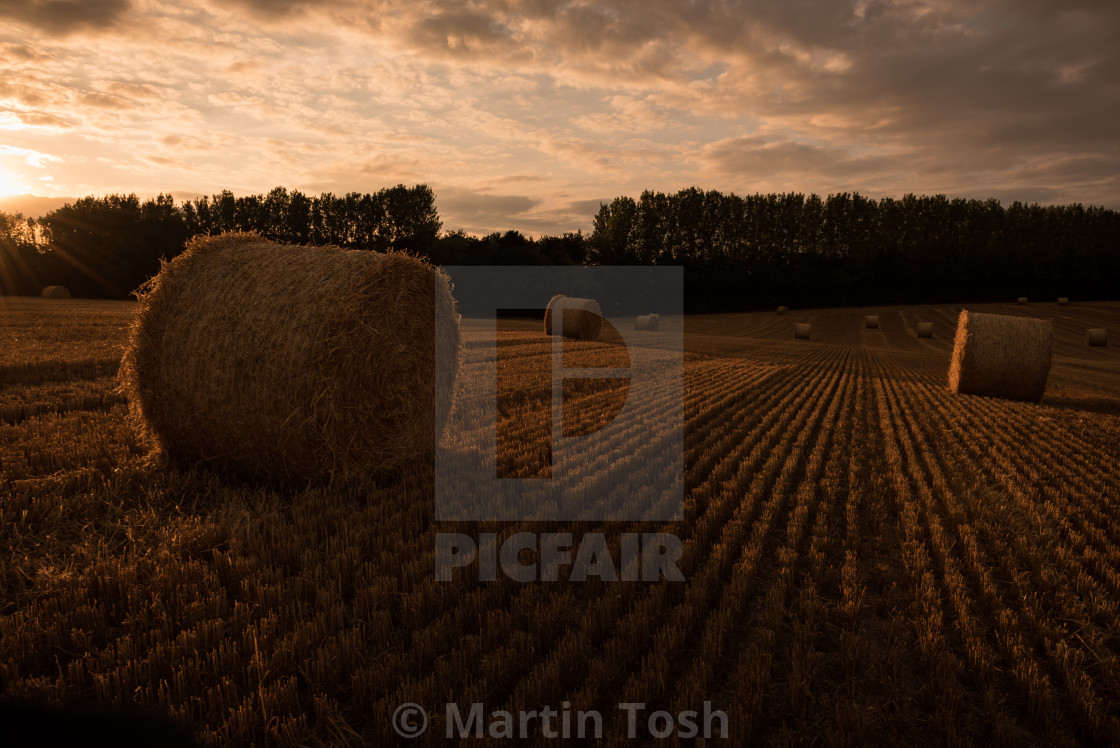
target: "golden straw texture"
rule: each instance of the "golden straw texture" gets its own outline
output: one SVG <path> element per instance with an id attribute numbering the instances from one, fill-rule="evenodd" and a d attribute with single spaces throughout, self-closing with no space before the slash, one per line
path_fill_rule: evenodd
<path id="1" fill-rule="evenodd" d="M 544 321 L 544 332 L 549 335 L 553 334 L 553 328 L 552 321 L 554 308 L 559 304 L 563 303 L 564 311 L 561 326 L 561 333 L 563 337 L 586 340 L 596 340 L 599 336 L 603 320 L 599 304 L 594 299 L 576 298 L 556 294 L 549 302 L 545 312 Z"/>
<path id="2" fill-rule="evenodd" d="M 180 465 L 205 463 L 243 475 L 281 481 L 320 481 L 389 473 L 411 460 L 430 456 L 450 411 L 459 350 L 459 329 L 449 281 L 444 274 L 416 257 L 335 248 L 279 245 L 252 234 L 227 234 L 197 238 L 141 290 L 139 307 L 121 369 L 122 389 L 129 398 L 131 416 L 140 436 Z M 446 360 L 457 362 L 435 380 L 436 345 Z"/>
<path id="3" fill-rule="evenodd" d="M 1052 322 L 1046 319 L 978 313 L 963 310 L 959 318 L 949 372 L 949 387 L 952 392 L 996 396 L 1014 399 L 1037 401 L 1043 397 L 1051 364 L 1052 340 Z"/>

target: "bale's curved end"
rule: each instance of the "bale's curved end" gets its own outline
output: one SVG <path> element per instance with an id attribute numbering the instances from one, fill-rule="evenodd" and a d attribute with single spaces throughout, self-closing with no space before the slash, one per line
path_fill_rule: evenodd
<path id="1" fill-rule="evenodd" d="M 599 304 L 594 299 L 578 298 L 557 295 L 551 298 L 545 310 L 544 321 L 544 332 L 549 335 L 555 334 L 553 328 L 553 318 L 556 309 L 563 308 L 560 330 L 563 337 L 585 340 L 595 340 L 599 337 L 603 321 Z"/>
<path id="2" fill-rule="evenodd" d="M 71 299 L 71 294 L 67 288 L 63 286 L 53 285 L 43 287 L 41 293 L 41 297 L 47 299 Z"/>
<path id="3" fill-rule="evenodd" d="M 238 233 L 196 238 L 139 291 L 139 307 L 119 374 L 135 429 L 150 445 L 180 465 L 203 463 L 251 477 L 283 481 L 326 481 L 390 473 L 410 461 L 431 454 L 451 409 L 459 346 L 459 328 L 449 281 L 443 273 L 416 257 L 335 248 L 279 245 L 255 235 Z M 437 346 L 442 359 L 456 364 L 436 372 Z"/>
<path id="4" fill-rule="evenodd" d="M 1052 322 L 1046 319 L 978 313 L 963 309 L 959 317 L 949 371 L 949 388 L 952 392 L 985 395 L 1031 401 L 1040 401 L 1045 391 L 1052 356 Z"/>

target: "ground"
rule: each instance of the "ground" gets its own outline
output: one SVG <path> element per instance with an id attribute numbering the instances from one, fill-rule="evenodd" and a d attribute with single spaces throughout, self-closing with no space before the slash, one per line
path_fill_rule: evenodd
<path id="1" fill-rule="evenodd" d="M 684 519 L 658 523 L 448 523 L 435 519 L 431 469 L 345 488 L 277 489 L 239 482 L 205 470 L 171 470 L 151 462 L 133 434 L 114 378 L 135 305 L 125 302 L 0 299 L 0 679 L 5 698 L 83 699 L 158 707 L 190 725 L 203 745 L 392 744 L 391 716 L 399 704 L 415 701 L 437 716 L 447 701 L 513 712 L 550 706 L 601 710 L 608 743 L 627 745 L 624 701 L 677 712 L 710 704 L 727 713 L 731 744 L 1106 744 L 1120 731 L 1120 347 L 1085 347 L 1084 329 L 1104 326 L 1120 337 L 1120 303 L 978 305 L 970 309 L 1054 318 L 1054 363 L 1041 404 L 953 394 L 945 386 L 958 305 L 792 311 L 663 319 L 662 331 L 684 330 Z M 524 530 L 587 532 L 669 531 L 683 539 L 682 582 L 481 582 L 464 572 L 449 583 L 434 580 L 434 533 L 480 531 L 506 536 Z M 536 323 L 511 323 L 501 330 L 498 459 L 508 475 L 532 476 L 542 465 L 538 416 L 549 389 L 533 359 L 549 345 Z M 572 418 L 593 426 L 619 407 L 618 388 L 573 388 Z M 572 355 L 600 365 L 640 365 L 660 344 L 652 342 L 623 354 L 610 340 L 570 345 Z M 454 417 L 442 448 L 466 449 L 474 436 L 457 432 Z M 812 322 L 811 340 L 793 340 L 794 322 Z M 442 720 L 439 726 L 411 744 L 442 743 Z M 933 339 L 916 338 L 918 321 L 934 322 Z M 467 320 L 465 373 L 472 367 L 471 326 Z M 865 329 L 864 314 L 879 314 L 879 329 Z"/>

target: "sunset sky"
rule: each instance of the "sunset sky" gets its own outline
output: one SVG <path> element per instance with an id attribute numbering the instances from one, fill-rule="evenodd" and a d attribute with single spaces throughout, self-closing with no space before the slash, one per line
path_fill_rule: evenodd
<path id="1" fill-rule="evenodd" d="M 872 197 L 938 193 L 971 198 L 1120 206 L 1120 3 L 1046 0 L 892 2 L 649 0 L 475 0 L 467 2 L 250 0 L 0 0 L 0 193 L 75 196 L 115 192 L 256 193 L 281 185 L 308 193 L 370 191 L 398 183 L 431 185 L 445 227 L 477 234 L 514 228 L 533 235 L 590 229 L 600 201 L 646 189 L 674 191 L 690 185 L 738 193 L 858 191 Z"/>

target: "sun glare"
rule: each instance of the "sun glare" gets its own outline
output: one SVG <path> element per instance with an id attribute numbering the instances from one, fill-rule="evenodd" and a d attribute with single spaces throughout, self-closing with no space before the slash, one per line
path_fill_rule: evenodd
<path id="1" fill-rule="evenodd" d="M 21 180 L 9 172 L 0 169 L 0 197 L 21 194 L 26 191 L 26 187 L 22 184 Z"/>

